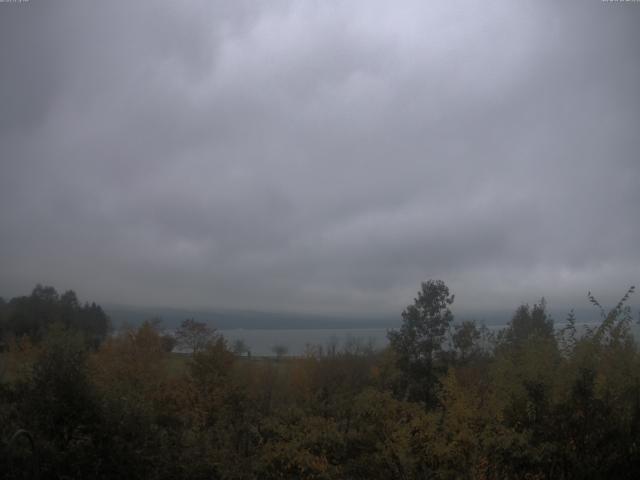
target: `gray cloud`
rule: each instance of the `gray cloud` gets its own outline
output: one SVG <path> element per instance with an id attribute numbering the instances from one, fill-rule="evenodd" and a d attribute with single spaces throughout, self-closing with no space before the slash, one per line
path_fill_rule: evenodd
<path id="1" fill-rule="evenodd" d="M 583 301 L 588 288 L 610 301 L 638 280 L 640 232 L 636 209 L 640 202 L 640 99 L 639 8 L 634 4 L 590 2 L 407 2 L 400 5 L 383 2 L 81 2 L 32 2 L 0 5 L 0 203 L 0 291 L 8 296 L 25 292 L 37 282 L 47 282 L 103 302 L 327 312 L 395 312 L 411 299 L 421 280 L 441 277 L 454 289 L 461 309 L 508 307 L 545 295 L 558 305 Z"/>

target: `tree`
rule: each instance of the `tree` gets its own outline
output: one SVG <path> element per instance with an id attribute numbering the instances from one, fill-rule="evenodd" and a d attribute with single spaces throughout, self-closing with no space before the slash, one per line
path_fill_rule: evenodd
<path id="1" fill-rule="evenodd" d="M 177 330 L 175 336 L 178 346 L 182 349 L 190 351 L 193 354 L 197 353 L 202 350 L 217 337 L 216 331 L 205 323 L 196 321 L 193 319 L 185 319 Z"/>
<path id="2" fill-rule="evenodd" d="M 473 321 L 463 321 L 462 323 L 454 326 L 455 331 L 452 337 L 454 347 L 458 356 L 458 361 L 463 363 L 469 360 L 479 353 L 481 349 L 479 342 L 481 338 L 481 331 Z"/>
<path id="3" fill-rule="evenodd" d="M 33 368 L 32 375 L 27 382 L 20 384 L 18 391 L 21 396 L 18 408 L 26 429 L 32 433 L 38 444 L 38 455 L 43 478 L 79 478 L 89 476 L 95 462 L 92 447 L 92 438 L 100 424 L 101 414 L 100 402 L 95 388 L 91 381 L 88 369 L 86 346 L 81 333 L 67 329 L 61 324 L 54 324 L 48 331 L 43 340 L 41 352 Z"/>
<path id="4" fill-rule="evenodd" d="M 162 334 L 161 336 L 162 348 L 165 352 L 170 353 L 172 352 L 177 345 L 177 341 L 174 336 L 173 336 L 169 334 Z"/>
<path id="5" fill-rule="evenodd" d="M 93 302 L 90 304 L 85 303 L 85 304 L 80 311 L 80 328 L 85 334 L 87 338 L 95 348 L 105 340 L 111 327 L 110 320 L 101 307 Z"/>
<path id="6" fill-rule="evenodd" d="M 228 380 L 231 374 L 231 368 L 234 362 L 234 355 L 228 348 L 225 340 L 222 336 L 218 336 L 216 340 L 210 342 L 202 349 L 195 353 L 188 363 L 189 371 L 191 376 L 198 388 L 208 391 L 225 388 L 229 386 Z"/>
<path id="7" fill-rule="evenodd" d="M 513 346 L 520 346 L 532 337 L 537 337 L 543 339 L 554 339 L 554 325 L 553 321 L 546 312 L 546 302 L 543 297 L 539 303 L 530 308 L 528 304 L 521 305 L 516 311 L 504 334 L 504 341 Z"/>
<path id="8" fill-rule="evenodd" d="M 3 339 L 5 335 L 7 316 L 8 318 L 8 306 L 5 300 L 0 296 L 0 353 L 3 349 L 4 344 Z"/>
<path id="9" fill-rule="evenodd" d="M 241 339 L 237 339 L 233 344 L 233 353 L 236 355 L 241 356 L 247 353 L 249 357 L 250 355 L 250 350 L 246 343 Z"/>
<path id="10" fill-rule="evenodd" d="M 284 345 L 283 345 L 277 344 L 279 345 L 274 345 L 271 350 L 276 356 L 278 360 L 282 357 L 288 353 L 288 348 Z"/>
<path id="11" fill-rule="evenodd" d="M 448 288 L 442 280 L 430 280 L 421 284 L 421 288 L 413 304 L 408 306 L 402 313 L 403 323 L 399 330 L 391 330 L 388 334 L 390 345 L 397 357 L 397 364 L 405 379 L 405 397 L 415 400 L 420 400 L 429 404 L 435 401 L 435 387 L 437 383 L 437 375 L 443 371 L 446 366 L 446 354 L 443 350 L 443 345 L 448 333 L 454 316 L 448 307 L 454 302 L 454 295 L 450 295 Z"/>
<path id="12" fill-rule="evenodd" d="M 61 295 L 52 287 L 38 284 L 29 296 L 13 297 L 6 306 L 4 314 L 4 321 L 0 321 L 0 329 L 4 330 L 4 335 L 11 334 L 19 337 L 26 335 L 38 343 L 53 324 L 60 323 L 66 328 L 83 333 L 86 344 L 96 347 L 106 338 L 110 328 L 110 321 L 102 308 L 94 303 L 81 305 L 74 291 L 70 290 Z"/>

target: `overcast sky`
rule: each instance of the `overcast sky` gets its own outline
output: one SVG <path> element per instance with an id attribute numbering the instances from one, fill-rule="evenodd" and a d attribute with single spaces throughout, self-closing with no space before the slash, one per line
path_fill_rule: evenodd
<path id="1" fill-rule="evenodd" d="M 230 1 L 32 1 L 0 5 L 0 296 L 27 294 L 37 282 L 75 289 L 82 299 L 122 304 L 334 313 L 397 312 L 412 300 L 422 280 L 439 277 L 451 287 L 459 309 L 508 308 L 546 296 L 552 306 L 585 305 L 588 289 L 612 302 L 640 278 L 640 4 L 586 0 L 564 1 Z"/>

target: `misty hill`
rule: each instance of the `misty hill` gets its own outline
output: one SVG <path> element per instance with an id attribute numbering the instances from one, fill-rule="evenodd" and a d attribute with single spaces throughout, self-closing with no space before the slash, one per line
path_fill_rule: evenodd
<path id="1" fill-rule="evenodd" d="M 104 309 L 110 317 L 113 325 L 116 329 L 125 324 L 136 326 L 151 318 L 160 318 L 165 328 L 176 328 L 185 318 L 192 318 L 198 321 L 204 322 L 218 329 L 232 329 L 236 328 L 251 329 L 306 329 L 375 328 L 393 328 L 400 325 L 400 315 L 376 316 L 341 316 L 319 315 L 300 313 L 283 313 L 241 310 L 195 310 L 172 308 L 149 307 L 108 306 Z"/>
<path id="2" fill-rule="evenodd" d="M 160 318 L 165 328 L 176 328 L 185 318 L 192 318 L 198 321 L 205 322 L 215 328 L 223 330 L 232 329 L 341 329 L 366 328 L 397 328 L 401 322 L 400 312 L 393 314 L 364 316 L 342 315 L 326 315 L 302 313 L 292 313 L 221 309 L 204 310 L 161 307 L 137 307 L 117 305 L 107 305 L 104 309 L 111 319 L 113 325 L 116 329 L 124 325 L 137 326 L 152 318 Z M 506 325 L 513 316 L 515 308 L 498 310 L 454 313 L 456 321 L 473 320 L 488 326 Z M 592 323 L 600 320 L 598 311 L 594 308 L 578 308 L 575 312 L 578 323 Z M 571 307 L 562 309 L 556 309 L 550 313 L 556 325 L 563 324 Z"/>

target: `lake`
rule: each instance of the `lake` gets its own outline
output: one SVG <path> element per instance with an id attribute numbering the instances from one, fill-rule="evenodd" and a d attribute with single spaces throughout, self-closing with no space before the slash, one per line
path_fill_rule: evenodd
<path id="1" fill-rule="evenodd" d="M 273 356 L 272 348 L 277 344 L 286 347 L 289 355 L 304 355 L 308 345 L 317 345 L 326 346 L 330 344 L 337 344 L 338 350 L 348 342 L 356 340 L 365 343 L 371 342 L 374 348 L 379 349 L 384 348 L 388 342 L 386 336 L 387 328 L 362 328 L 358 329 L 228 329 L 218 330 L 227 340 L 231 349 L 235 340 L 243 340 L 251 351 L 252 355 L 261 356 Z"/>
<path id="2" fill-rule="evenodd" d="M 217 331 L 227 339 L 230 349 L 236 340 L 243 340 L 251 351 L 252 355 L 259 356 L 274 356 L 272 348 L 278 344 L 287 348 L 287 355 L 303 355 L 309 345 L 315 346 L 319 345 L 325 347 L 331 344 L 337 344 L 337 348 L 341 349 L 347 342 L 356 340 L 365 344 L 371 343 L 375 349 L 383 349 L 388 343 L 387 334 L 388 328 L 363 328 L 341 329 L 328 329 L 222 329 Z M 575 324 L 580 330 L 587 326 L 594 327 L 601 322 L 582 322 Z M 489 330 L 496 331 L 507 326 L 503 325 L 488 325 Z M 556 322 L 555 327 L 559 329 L 565 326 L 565 322 Z"/>

